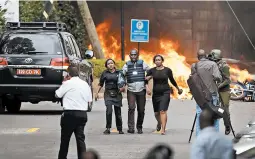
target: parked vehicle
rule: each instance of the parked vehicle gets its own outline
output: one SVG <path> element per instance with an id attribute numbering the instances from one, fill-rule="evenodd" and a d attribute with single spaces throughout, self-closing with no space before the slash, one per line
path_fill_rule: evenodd
<path id="1" fill-rule="evenodd" d="M 60 100 L 55 97 L 55 90 L 59 88 L 62 82 L 68 66 L 72 64 L 79 67 L 80 77 L 88 82 L 92 90 L 92 65 L 84 58 L 92 58 L 91 52 L 87 51 L 87 53 L 81 53 L 73 35 L 68 32 L 64 23 L 48 22 L 7 22 L 5 30 L 1 37 L 0 44 L 0 106 L 4 111 L 5 107 L 9 113 L 15 113 L 20 110 L 22 102 L 31 102 L 32 104 L 36 104 L 42 101 L 48 101 L 57 102 Z M 91 112 L 92 105 L 89 106 Z"/>
<path id="2" fill-rule="evenodd" d="M 233 139 L 234 147 L 238 159 L 244 158 L 248 159 L 253 158 L 255 158 L 255 120 L 251 120 L 246 126 L 243 130 L 236 134 L 236 137 Z"/>

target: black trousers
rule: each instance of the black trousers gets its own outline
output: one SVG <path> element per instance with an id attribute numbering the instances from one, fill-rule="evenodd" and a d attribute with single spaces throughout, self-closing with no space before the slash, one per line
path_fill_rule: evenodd
<path id="1" fill-rule="evenodd" d="M 122 118 L 121 111 L 121 107 L 117 106 L 114 106 L 114 109 L 116 121 L 116 126 L 118 131 L 122 131 Z M 111 128 L 112 124 L 112 118 L 113 106 L 111 105 L 107 105 L 106 108 L 106 128 Z"/>
<path id="2" fill-rule="evenodd" d="M 64 112 L 61 117 L 61 141 L 60 148 L 59 152 L 58 159 L 67 159 L 67 157 L 69 146 L 70 139 L 72 135 L 73 132 L 75 135 L 77 146 L 78 159 L 82 159 L 82 153 L 86 151 L 85 138 L 84 130 L 87 120 L 87 112 L 83 111 L 69 110 L 71 111 L 64 111 Z"/>
<path id="3" fill-rule="evenodd" d="M 136 105 L 137 103 L 137 107 L 138 115 L 136 127 L 137 129 L 141 129 L 143 128 L 143 124 L 145 112 L 146 96 L 146 91 L 144 90 L 140 92 L 133 92 L 127 91 L 127 96 L 129 108 L 128 113 L 128 124 L 129 130 L 134 130 L 134 117 Z"/>

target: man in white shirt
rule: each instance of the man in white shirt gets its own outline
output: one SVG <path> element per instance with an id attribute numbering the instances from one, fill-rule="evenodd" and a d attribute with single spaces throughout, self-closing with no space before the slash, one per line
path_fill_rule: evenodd
<path id="1" fill-rule="evenodd" d="M 84 129 L 87 121 L 87 114 L 88 106 L 89 102 L 92 102 L 92 96 L 91 89 L 87 83 L 79 78 L 79 73 L 77 67 L 69 66 L 68 70 L 70 78 L 66 81 L 64 81 L 60 88 L 55 92 L 57 98 L 63 98 L 63 104 L 64 112 L 61 117 L 61 141 L 58 159 L 66 159 L 68 154 L 69 142 L 73 132 L 74 132 L 76 139 L 77 145 L 78 159 L 82 159 L 82 155 L 86 150 Z"/>

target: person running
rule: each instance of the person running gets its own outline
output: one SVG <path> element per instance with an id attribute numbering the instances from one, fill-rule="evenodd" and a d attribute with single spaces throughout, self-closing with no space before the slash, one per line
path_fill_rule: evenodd
<path id="1" fill-rule="evenodd" d="M 167 111 L 169 106 L 170 100 L 170 94 L 171 90 L 168 82 L 168 78 L 172 84 L 177 88 L 179 96 L 181 93 L 182 95 L 183 90 L 179 88 L 174 78 L 173 77 L 172 70 L 169 68 L 164 66 L 163 64 L 164 60 L 163 56 L 159 55 L 155 55 L 157 56 L 154 56 L 153 61 L 156 65 L 157 66 L 153 68 L 148 71 L 146 76 L 146 80 L 148 81 L 153 78 L 153 90 L 152 101 L 156 119 L 158 123 L 157 126 L 157 131 L 161 130 L 161 134 L 165 136 L 165 132 L 167 120 Z"/>
<path id="2" fill-rule="evenodd" d="M 113 107 L 114 105 L 114 109 L 116 121 L 116 125 L 117 129 L 119 132 L 119 134 L 125 134 L 122 130 L 122 117 L 121 113 L 122 101 L 122 97 L 123 99 L 121 92 L 122 92 L 126 89 L 124 87 L 120 88 L 118 88 L 118 79 L 119 75 L 123 75 L 124 79 L 124 75 L 118 70 L 116 70 L 115 65 L 115 61 L 111 59 L 107 59 L 105 63 L 106 70 L 102 73 L 100 78 L 98 91 L 95 96 L 96 100 L 98 98 L 98 94 L 104 85 L 105 85 L 104 99 L 106 107 L 106 129 L 103 134 L 110 134 L 110 130 L 112 123 L 112 115 Z"/>

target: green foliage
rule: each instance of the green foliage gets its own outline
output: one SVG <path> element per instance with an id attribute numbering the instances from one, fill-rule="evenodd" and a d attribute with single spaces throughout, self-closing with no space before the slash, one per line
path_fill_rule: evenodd
<path id="1" fill-rule="evenodd" d="M 77 1 L 61 1 L 61 7 L 59 1 L 54 1 L 54 6 L 49 16 L 49 20 L 47 21 L 58 22 L 62 22 L 66 24 L 68 28 L 68 30 L 75 38 L 82 52 L 85 52 L 86 46 L 90 45 L 89 44 L 89 41 L 84 24 L 79 11 Z M 36 21 L 40 21 L 42 17 L 44 9 L 44 1 L 20 1 L 20 17 L 21 21 L 27 22 Z M 44 16 L 43 19 L 45 21 Z"/>
<path id="2" fill-rule="evenodd" d="M 5 9 L 0 8 L 0 32 L 1 34 L 3 30 L 5 25 L 6 20 L 4 16 L 4 14 L 5 14 L 7 10 Z"/>
<path id="3" fill-rule="evenodd" d="M 44 1 L 19 1 L 20 18 L 20 21 L 25 22 L 39 21 L 41 20 L 44 9 Z"/>
<path id="4" fill-rule="evenodd" d="M 106 69 L 105 66 L 105 61 L 107 60 L 103 59 L 92 59 L 94 60 L 90 60 L 90 61 L 93 65 L 94 76 L 98 78 L 100 78 L 101 73 Z M 115 64 L 117 69 L 122 69 L 123 65 L 124 67 L 125 62 L 123 61 L 114 61 L 117 63 Z"/>

